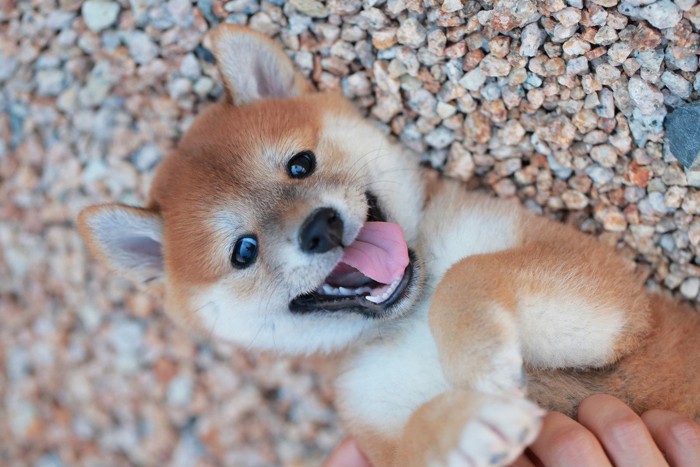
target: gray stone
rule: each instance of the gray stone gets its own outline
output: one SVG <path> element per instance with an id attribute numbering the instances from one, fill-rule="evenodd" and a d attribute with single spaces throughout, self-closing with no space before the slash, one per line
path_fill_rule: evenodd
<path id="1" fill-rule="evenodd" d="M 571 75 L 584 74 L 589 70 L 589 66 L 588 61 L 584 56 L 580 56 L 569 60 L 566 67 L 566 73 Z"/>
<path id="2" fill-rule="evenodd" d="M 666 136 L 670 145 L 671 153 L 687 168 L 691 167 L 698 159 L 700 155 L 700 102 L 696 102 L 679 107 L 672 112 L 666 119 L 665 127 L 666 131 Z"/>
<path id="3" fill-rule="evenodd" d="M 638 147 L 642 147 L 645 145 L 651 135 L 660 135 L 663 130 L 663 124 L 666 113 L 665 108 L 660 108 L 655 114 L 646 114 L 635 108 L 629 121 L 630 130 Z"/>
<path id="4" fill-rule="evenodd" d="M 55 10 L 50 13 L 46 21 L 46 27 L 47 27 L 53 30 L 57 30 L 69 29 L 72 21 L 75 17 L 75 14 L 70 12 L 59 10 Z"/>
<path id="5" fill-rule="evenodd" d="M 312 23 L 312 18 L 308 16 L 298 14 L 294 14 L 289 17 L 288 21 L 289 27 L 289 33 L 293 35 L 298 35 L 302 33 L 307 30 Z"/>
<path id="6" fill-rule="evenodd" d="M 180 72 L 182 76 L 191 80 L 196 80 L 200 77 L 201 73 L 201 68 L 199 62 L 193 53 L 185 55 L 180 65 Z"/>
<path id="7" fill-rule="evenodd" d="M 173 21 L 180 26 L 186 27 L 193 23 L 194 19 L 191 0 L 170 0 L 167 5 L 167 9 Z"/>
<path id="8" fill-rule="evenodd" d="M 8 79 L 13 76 L 15 72 L 18 67 L 18 62 L 16 58 L 5 55 L 2 53 L 0 53 L 0 82 L 4 81 Z"/>
<path id="9" fill-rule="evenodd" d="M 216 26 L 219 22 L 218 18 L 214 14 L 211 0 L 197 0 L 197 7 L 207 21 L 211 26 Z M 133 3 L 142 3 L 144 0 L 129 0 L 132 5 L 132 11 L 133 9 Z"/>
<path id="10" fill-rule="evenodd" d="M 635 55 L 635 57 L 641 66 L 642 67 L 655 72 L 659 71 L 664 58 L 663 54 L 654 50 L 644 50 L 642 51 L 638 51 Z"/>
<path id="11" fill-rule="evenodd" d="M 46 69 L 44 70 L 39 70 L 36 75 L 37 85 L 37 91 L 39 95 L 46 96 L 57 96 L 64 89 L 66 82 L 66 78 L 64 73 L 58 69 Z"/>
<path id="12" fill-rule="evenodd" d="M 446 128 L 440 126 L 426 135 L 425 140 L 429 145 L 437 149 L 441 149 L 445 148 L 451 144 L 455 139 L 454 133 Z"/>
<path id="13" fill-rule="evenodd" d="M 132 157 L 132 161 L 139 172 L 145 172 L 153 168 L 157 162 L 161 161 L 162 155 L 157 145 L 149 143 L 140 148 Z"/>
<path id="14" fill-rule="evenodd" d="M 698 69 L 698 57 L 692 47 L 685 48 L 675 47 L 667 47 L 665 57 L 667 65 L 671 65 L 671 68 L 677 68 L 683 71 L 694 72 Z"/>

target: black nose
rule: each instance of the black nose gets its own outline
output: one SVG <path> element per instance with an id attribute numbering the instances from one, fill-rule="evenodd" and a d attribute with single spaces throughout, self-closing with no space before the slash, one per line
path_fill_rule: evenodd
<path id="1" fill-rule="evenodd" d="M 302 251 L 309 253 L 324 253 L 337 246 L 342 246 L 343 222 L 339 215 L 334 209 L 328 208 L 319 208 L 313 212 L 304 222 L 301 228 L 299 238 Z"/>

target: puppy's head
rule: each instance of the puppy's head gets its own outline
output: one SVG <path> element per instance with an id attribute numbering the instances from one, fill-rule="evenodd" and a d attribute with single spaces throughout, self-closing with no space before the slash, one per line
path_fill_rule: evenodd
<path id="1" fill-rule="evenodd" d="M 146 208 L 113 205 L 92 206 L 81 213 L 78 225 L 91 251 L 111 268 L 140 282 L 163 281 L 168 313 L 192 326 L 249 347 L 268 348 L 294 353 L 340 349 L 381 320 L 397 317 L 409 309 L 419 293 L 421 274 L 413 251 L 423 200 L 422 181 L 408 154 L 388 141 L 376 128 L 364 121 L 340 95 L 316 92 L 293 68 L 291 61 L 270 39 L 246 29 L 225 24 L 212 33 L 211 43 L 226 90 L 226 99 L 200 114 L 177 148 L 158 168 Z"/>

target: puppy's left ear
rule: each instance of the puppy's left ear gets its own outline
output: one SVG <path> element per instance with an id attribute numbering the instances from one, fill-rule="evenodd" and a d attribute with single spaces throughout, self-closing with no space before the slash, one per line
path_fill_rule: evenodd
<path id="1" fill-rule="evenodd" d="M 213 52 L 217 60 L 217 65 L 227 91 L 227 99 L 236 106 L 248 104 L 260 99 L 293 97 L 313 91 L 313 87 L 301 74 L 296 71 L 291 60 L 275 42 L 266 36 L 249 28 L 230 24 L 222 24 L 214 30 L 209 38 Z"/>
<path id="2" fill-rule="evenodd" d="M 147 283 L 164 276 L 164 265 L 162 247 L 162 221 L 159 213 L 146 209 L 114 204 L 108 204 L 89 207 L 83 210 L 78 217 L 79 230 L 91 253 L 112 270 L 139 283 Z"/>

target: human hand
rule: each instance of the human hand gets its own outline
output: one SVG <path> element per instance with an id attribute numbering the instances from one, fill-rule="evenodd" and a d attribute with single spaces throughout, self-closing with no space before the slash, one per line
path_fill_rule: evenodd
<path id="1" fill-rule="evenodd" d="M 581 466 L 635 466 L 656 466 L 693 467 L 700 466 L 700 425 L 676 413 L 663 410 L 650 410 L 640 417 L 621 401 L 609 395 L 600 394 L 589 397 L 580 404 L 577 422 L 559 412 L 551 412 L 546 416 L 539 437 L 527 451 L 511 467 L 556 466 L 576 467 Z M 324 467 L 371 467 L 354 442 L 348 439 L 338 447 L 324 465 Z"/>
<path id="2" fill-rule="evenodd" d="M 619 467 L 658 466 L 668 465 L 682 467 L 700 466 L 700 425 L 677 413 L 661 410 L 651 410 L 639 416 L 620 400 L 609 395 L 599 394 L 588 398 L 580 404 L 577 422 L 560 413 L 552 412 L 545 417 L 543 427 L 537 439 L 524 455 L 514 463 L 512 467 L 555 466 L 577 467 L 582 466 L 602 467 L 614 465 Z"/>
<path id="3" fill-rule="evenodd" d="M 343 441 L 333 452 L 323 465 L 323 467 L 371 467 L 369 462 L 359 449 L 356 444 L 352 439 L 348 438 Z"/>

